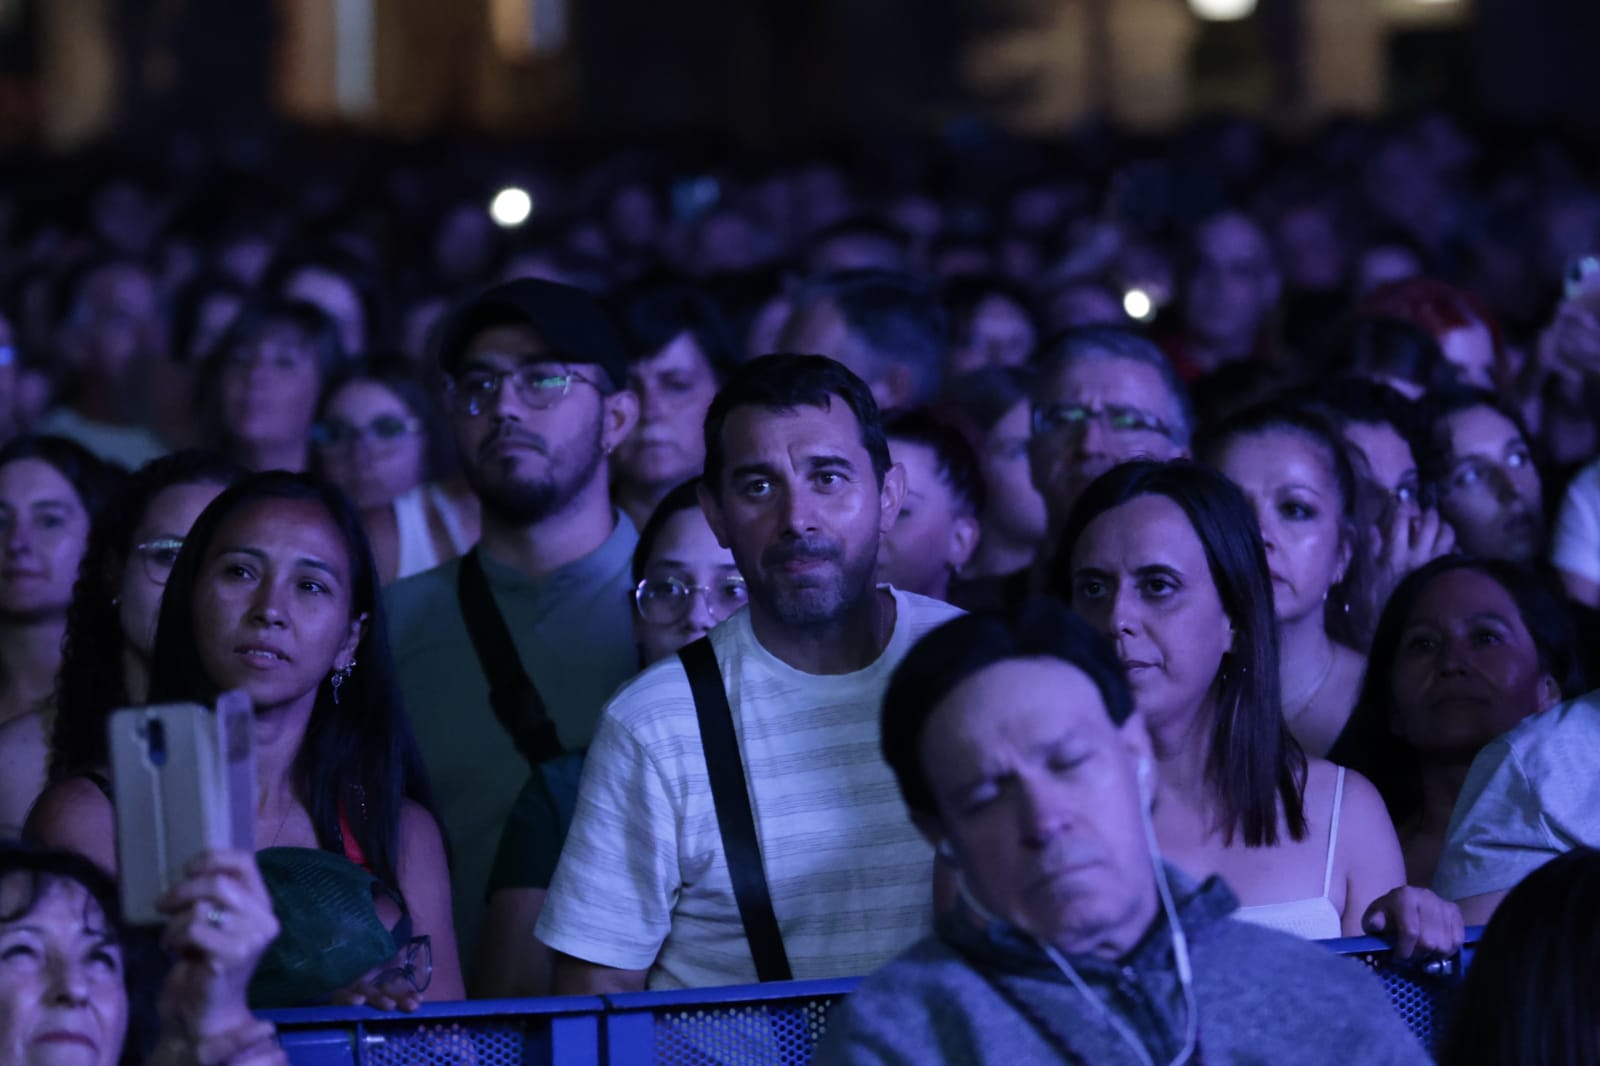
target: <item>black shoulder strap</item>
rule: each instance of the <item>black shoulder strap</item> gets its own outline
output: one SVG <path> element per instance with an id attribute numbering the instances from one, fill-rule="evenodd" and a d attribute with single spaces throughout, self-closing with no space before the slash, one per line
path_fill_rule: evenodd
<path id="1" fill-rule="evenodd" d="M 539 693 L 522 664 L 508 628 L 494 600 L 479 559 L 477 547 L 461 556 L 458 581 L 458 597 L 464 623 L 490 687 L 490 701 L 495 715 L 520 752 L 534 769 L 564 752 L 554 724 Z"/>
<path id="2" fill-rule="evenodd" d="M 709 638 L 701 638 L 678 650 L 694 699 L 718 825 L 737 904 L 760 982 L 789 981 L 792 974 L 770 897 L 743 766 L 722 677 Z"/>

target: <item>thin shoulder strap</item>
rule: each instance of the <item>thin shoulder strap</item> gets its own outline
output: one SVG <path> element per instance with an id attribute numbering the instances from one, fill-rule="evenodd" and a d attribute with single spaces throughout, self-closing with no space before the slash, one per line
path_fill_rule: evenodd
<path id="1" fill-rule="evenodd" d="M 465 627 L 490 688 L 490 702 L 495 715 L 537 776 L 539 766 L 565 752 L 541 695 L 523 665 L 507 625 L 496 604 L 480 562 L 477 547 L 461 556 L 458 577 L 458 598 Z"/>
<path id="2" fill-rule="evenodd" d="M 703 637 L 678 650 L 694 699 L 718 825 L 736 902 L 760 982 L 792 980 L 792 974 L 773 906 L 765 873 L 740 751 L 734 729 L 733 717 L 710 638 Z"/>
<path id="3" fill-rule="evenodd" d="M 1342 765 L 1337 770 L 1336 785 L 1330 827 L 1323 892 L 1323 896 L 1331 898 L 1330 894 L 1337 838 L 1342 807 L 1342 796 L 1346 771 Z"/>

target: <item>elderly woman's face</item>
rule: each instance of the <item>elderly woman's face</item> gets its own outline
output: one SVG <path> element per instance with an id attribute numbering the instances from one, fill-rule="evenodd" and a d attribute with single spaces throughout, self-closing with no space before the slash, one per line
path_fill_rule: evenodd
<path id="1" fill-rule="evenodd" d="M 0 879 L 0 1061 L 21 1066 L 71 1065 L 110 1066 L 118 1061 L 127 1029 L 127 1002 L 122 955 L 97 904 L 82 885 L 70 880 L 48 880 L 30 907 L 35 885 L 32 876 L 14 873 Z"/>
<path id="2" fill-rule="evenodd" d="M 1233 628 L 1211 575 L 1204 547 L 1183 509 L 1165 496 L 1147 494 L 1110 509 L 1087 524 L 1071 553 L 1071 606 L 1115 644 L 1134 695 L 1135 706 L 1153 729 L 1198 713 L 1211 690 L 1225 654 L 1233 643 Z"/>

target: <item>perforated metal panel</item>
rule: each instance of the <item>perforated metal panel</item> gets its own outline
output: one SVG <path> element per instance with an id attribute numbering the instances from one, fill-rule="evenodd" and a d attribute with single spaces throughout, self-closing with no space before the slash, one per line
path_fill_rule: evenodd
<path id="1" fill-rule="evenodd" d="M 386 1024 L 365 1026 L 361 1037 L 357 1059 L 359 1066 L 520 1066 L 527 1061 L 538 1061 L 530 1055 L 529 1042 L 538 1038 L 529 1032 L 527 1019 L 508 1018 L 504 1019 L 472 1019 L 459 1022 L 420 1022 L 413 1024 Z"/>
<path id="2" fill-rule="evenodd" d="M 1411 969 L 1399 969 L 1387 955 L 1364 954 L 1356 955 L 1367 967 L 1374 970 L 1384 986 L 1393 1007 L 1423 1046 L 1431 1052 L 1437 1047 L 1442 1037 L 1449 1007 L 1458 984 L 1457 978 L 1447 975 L 1432 975 Z"/>
<path id="3" fill-rule="evenodd" d="M 829 1010 L 840 997 L 832 996 L 747 1005 L 708 1006 L 660 1012 L 656 1022 L 655 1059 L 657 1066 L 808 1066 L 814 1046 L 825 1031 Z"/>

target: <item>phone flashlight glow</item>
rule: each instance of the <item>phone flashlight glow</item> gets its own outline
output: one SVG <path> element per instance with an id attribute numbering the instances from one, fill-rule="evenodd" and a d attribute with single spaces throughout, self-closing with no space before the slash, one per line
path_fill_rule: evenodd
<path id="1" fill-rule="evenodd" d="M 494 195 L 489 206 L 489 212 L 493 221 L 501 227 L 510 228 L 522 225 L 531 217 L 534 207 L 533 199 L 526 190 L 515 186 L 510 186 L 502 189 Z"/>

